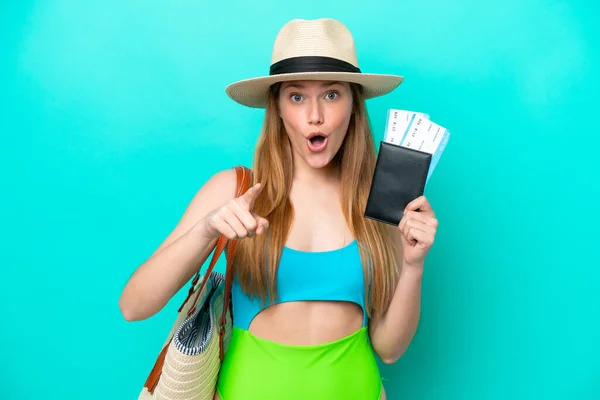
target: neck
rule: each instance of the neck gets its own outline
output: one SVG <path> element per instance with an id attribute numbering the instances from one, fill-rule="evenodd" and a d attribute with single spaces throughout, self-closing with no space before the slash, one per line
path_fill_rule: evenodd
<path id="1" fill-rule="evenodd" d="M 330 162 L 327 166 L 320 168 L 313 168 L 305 163 L 301 157 L 294 157 L 294 180 L 300 182 L 308 182 L 313 185 L 328 184 L 338 181 L 340 177 L 339 168 L 335 161 Z"/>

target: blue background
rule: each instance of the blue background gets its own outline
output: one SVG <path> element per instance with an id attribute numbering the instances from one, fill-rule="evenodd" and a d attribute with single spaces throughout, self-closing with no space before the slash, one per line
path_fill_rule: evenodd
<path id="1" fill-rule="evenodd" d="M 3 399 L 134 399 L 138 394 L 171 325 L 185 291 L 178 294 L 164 310 L 149 320 L 129 324 L 122 319 L 116 302 L 127 279 L 172 229 L 195 192 L 216 171 L 241 163 L 250 165 L 263 111 L 245 108 L 228 99 L 223 90 L 230 81 L 267 74 L 273 41 L 279 28 L 291 18 L 333 17 L 345 23 L 354 34 L 362 71 L 400 73 L 407 78 L 395 93 L 367 102 L 377 142 L 382 139 L 387 109 L 396 108 L 426 112 L 453 135 L 425 191 L 441 220 L 437 239 L 428 259 L 424 280 L 422 321 L 413 343 L 397 365 L 381 365 L 389 399 L 600 399 L 600 315 L 598 243 L 598 179 L 599 8 L 591 1 L 508 0 L 499 2 L 429 0 L 349 2 L 337 0 L 292 2 L 110 1 L 4 1 L 0 7 L 0 168 L 0 252 L 0 342 L 3 346 L 0 368 Z"/>

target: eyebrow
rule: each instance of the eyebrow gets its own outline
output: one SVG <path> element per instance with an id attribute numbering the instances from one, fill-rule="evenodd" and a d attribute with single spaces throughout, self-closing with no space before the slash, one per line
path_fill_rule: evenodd
<path id="1" fill-rule="evenodd" d="M 335 81 L 331 81 L 333 82 L 324 82 L 321 86 L 321 87 L 325 87 L 332 86 L 336 84 L 340 84 L 341 86 L 341 82 Z M 287 86 L 286 85 L 285 89 L 293 87 L 301 89 L 304 89 L 305 87 L 304 85 L 298 84 L 291 84 Z"/>

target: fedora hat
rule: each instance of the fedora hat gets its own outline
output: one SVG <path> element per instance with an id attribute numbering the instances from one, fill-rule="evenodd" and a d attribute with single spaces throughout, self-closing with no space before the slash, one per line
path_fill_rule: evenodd
<path id="1" fill-rule="evenodd" d="M 269 75 L 240 81 L 229 84 L 226 88 L 227 95 L 236 102 L 249 107 L 262 108 L 266 106 L 270 86 L 278 82 L 297 80 L 323 80 L 353 82 L 361 85 L 366 99 L 372 98 L 389 93 L 402 83 L 404 77 L 396 75 L 364 73 L 360 70 L 353 38 L 349 30 L 339 21 L 329 18 L 323 18 L 314 20 L 295 19 L 285 24 L 276 36 L 272 53 Z"/>

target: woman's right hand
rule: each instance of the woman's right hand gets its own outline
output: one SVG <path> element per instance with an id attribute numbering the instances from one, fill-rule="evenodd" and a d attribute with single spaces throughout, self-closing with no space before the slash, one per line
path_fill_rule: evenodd
<path id="1" fill-rule="evenodd" d="M 205 216 L 202 220 L 203 230 L 207 238 L 212 239 L 218 238 L 222 234 L 232 240 L 260 235 L 268 229 L 269 224 L 267 220 L 251 212 L 255 200 L 262 189 L 262 185 L 259 182 L 249 189 L 241 196 L 231 200 L 221 207 L 214 210 Z"/>

